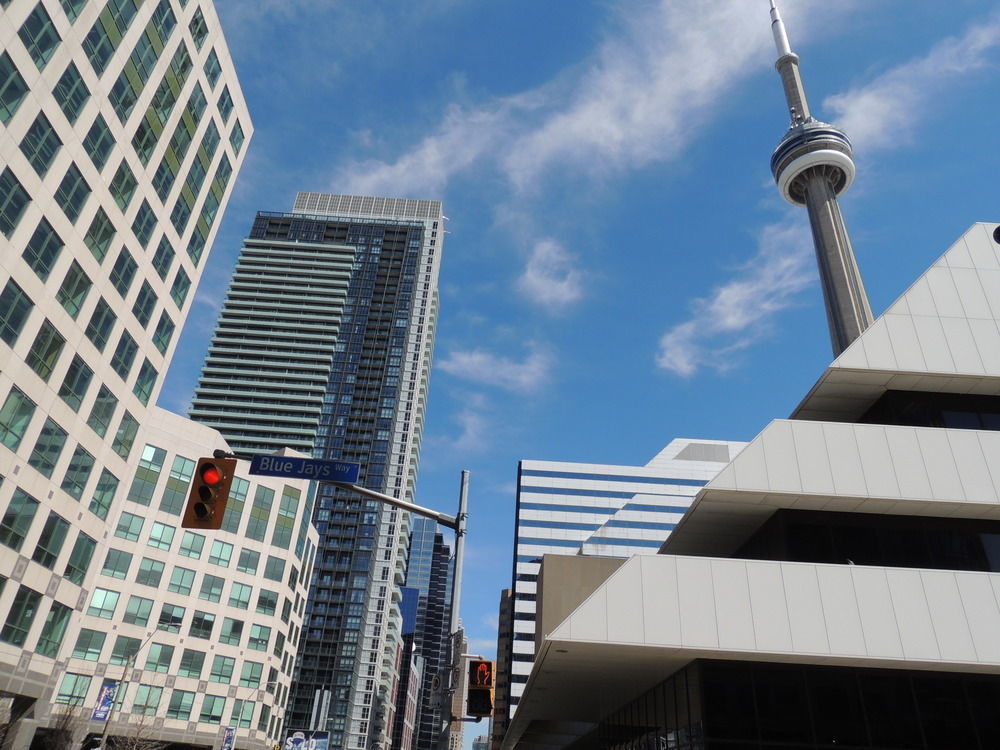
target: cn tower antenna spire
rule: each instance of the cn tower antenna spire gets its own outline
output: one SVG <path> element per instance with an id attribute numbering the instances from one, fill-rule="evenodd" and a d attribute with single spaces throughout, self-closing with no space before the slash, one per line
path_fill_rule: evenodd
<path id="1" fill-rule="evenodd" d="M 770 0 L 771 27 L 778 55 L 775 67 L 780 74 L 790 115 L 790 127 L 771 157 L 771 169 L 782 195 L 789 203 L 807 207 L 816 252 L 834 355 L 839 356 L 874 320 L 837 198 L 853 181 L 856 170 L 850 141 L 842 131 L 812 117 L 799 70 L 799 57 L 792 51 L 784 24 L 774 0 Z"/>

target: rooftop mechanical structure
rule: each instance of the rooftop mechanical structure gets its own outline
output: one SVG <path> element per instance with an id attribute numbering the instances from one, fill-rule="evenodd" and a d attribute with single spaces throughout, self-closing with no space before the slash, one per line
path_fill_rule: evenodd
<path id="1" fill-rule="evenodd" d="M 799 57 L 791 51 L 784 25 L 773 0 L 771 0 L 772 31 L 779 56 L 775 66 L 780 74 L 791 118 L 790 127 L 771 156 L 771 169 L 782 196 L 790 204 L 807 207 L 818 262 L 834 356 L 839 356 L 874 320 L 837 198 L 851 186 L 856 172 L 850 140 L 841 130 L 812 117 L 799 70 Z"/>

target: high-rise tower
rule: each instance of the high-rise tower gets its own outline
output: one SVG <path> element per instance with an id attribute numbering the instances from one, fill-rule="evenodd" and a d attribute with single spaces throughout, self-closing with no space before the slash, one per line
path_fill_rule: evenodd
<path id="1" fill-rule="evenodd" d="M 782 81 L 791 119 L 790 127 L 771 157 L 771 169 L 783 198 L 791 204 L 807 206 L 816 252 L 834 355 L 838 355 L 872 323 L 873 317 L 837 198 L 852 184 L 855 174 L 851 143 L 842 131 L 813 117 L 809 108 L 799 69 L 799 57 L 791 51 L 786 32 L 775 3 L 771 0 L 772 31 L 779 56 L 776 65 Z"/>

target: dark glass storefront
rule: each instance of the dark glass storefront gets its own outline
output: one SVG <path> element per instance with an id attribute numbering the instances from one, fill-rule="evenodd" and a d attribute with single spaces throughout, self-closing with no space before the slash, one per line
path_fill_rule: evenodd
<path id="1" fill-rule="evenodd" d="M 997 750 L 1000 746 L 1000 676 L 731 661 L 697 661 L 602 721 L 596 733 L 601 750 L 928 750 Z"/>
<path id="2" fill-rule="evenodd" d="M 846 513 L 782 509 L 775 512 L 734 556 L 740 558 L 806 562 L 924 568 L 946 570 L 968 570 L 1000 572 L 1000 522 L 987 520 Z"/>
<path id="3" fill-rule="evenodd" d="M 862 423 L 889 425 L 922 426 L 965 429 L 990 430 L 1000 430 L 1000 396 L 891 390 L 886 392 L 857 420 Z"/>

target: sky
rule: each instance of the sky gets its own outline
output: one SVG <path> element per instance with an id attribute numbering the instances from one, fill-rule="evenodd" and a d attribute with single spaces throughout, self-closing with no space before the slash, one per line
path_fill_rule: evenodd
<path id="1" fill-rule="evenodd" d="M 806 212 L 783 203 L 770 176 L 769 157 L 788 126 L 765 0 L 367 0 L 215 0 L 256 129 L 160 398 L 161 407 L 186 412 L 237 254 L 256 210 L 290 210 L 297 190 L 443 200 L 447 223 L 440 282 L 441 301 L 417 496 L 422 505 L 453 513 L 462 469 L 472 471 L 462 616 L 474 652 L 493 656 L 500 590 L 510 585 L 517 461 L 524 458 L 643 466 L 674 437 L 750 440 L 772 419 L 787 417 L 832 359 Z M 780 6 L 815 115 L 844 129 L 853 140 L 859 173 L 841 203 L 874 312 L 877 316 L 975 221 L 1000 221 L 1000 3 L 983 0 L 780 0 Z M 467 725 L 467 741 L 486 726 Z"/>

